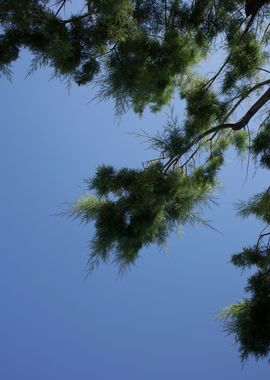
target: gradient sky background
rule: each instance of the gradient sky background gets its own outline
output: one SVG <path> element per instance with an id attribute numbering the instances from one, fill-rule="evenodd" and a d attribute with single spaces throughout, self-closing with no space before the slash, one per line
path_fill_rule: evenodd
<path id="1" fill-rule="evenodd" d="M 234 380 L 269 379 L 269 363 L 251 360 L 242 368 L 232 337 L 226 337 L 215 317 L 220 307 L 236 302 L 242 297 L 246 277 L 229 264 L 230 254 L 255 241 L 261 225 L 253 219 L 242 220 L 234 216 L 234 203 L 262 190 L 269 182 L 269 174 L 260 172 L 253 178 L 254 168 L 250 168 L 248 179 L 245 184 L 246 160 L 242 163 L 232 152 L 221 175 L 224 187 L 218 191 L 219 206 L 205 212 L 205 216 L 222 234 L 202 226 L 184 227 L 183 237 L 171 236 L 166 253 L 154 246 L 144 250 L 136 266 L 120 280 L 115 266 L 103 265 L 84 283 L 84 277 L 88 251 L 87 243 L 93 231 L 92 226 L 79 225 L 76 221 L 55 215 L 67 208 L 65 202 L 71 202 L 84 193 L 85 187 L 83 180 L 93 175 L 98 165 L 104 163 L 118 166 L 140 167 L 143 161 L 155 157 L 156 153 L 148 149 L 144 141 L 129 134 L 143 129 L 149 133 L 158 131 L 165 119 L 165 112 L 155 115 L 146 112 L 142 120 L 131 112 L 115 123 L 113 103 L 88 103 L 96 92 L 89 87 L 81 88 L 73 86 L 69 95 L 64 84 L 57 80 L 50 80 L 49 70 L 40 70 L 25 81 L 25 74 L 29 65 L 29 56 L 25 53 L 20 61 L 15 65 L 13 83 L 1 79 L 1 108 L 0 151 L 1 167 L 0 228 L 2 236 L 0 243 L 0 283 L 1 291 L 0 336 L 0 379 L 7 380 L 75 380 L 124 380 L 229 379 Z M 182 109 L 178 106 L 174 110 L 181 116 Z"/>

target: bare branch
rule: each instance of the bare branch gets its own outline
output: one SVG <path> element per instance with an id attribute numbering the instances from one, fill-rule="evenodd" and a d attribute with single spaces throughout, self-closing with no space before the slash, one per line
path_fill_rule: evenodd
<path id="1" fill-rule="evenodd" d="M 59 14 L 61 10 L 65 5 L 67 1 L 68 0 L 63 0 L 60 6 L 55 14 L 55 17 Z"/>

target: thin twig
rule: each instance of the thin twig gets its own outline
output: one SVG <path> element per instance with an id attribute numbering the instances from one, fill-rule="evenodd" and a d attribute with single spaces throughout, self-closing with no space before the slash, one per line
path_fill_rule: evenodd
<path id="1" fill-rule="evenodd" d="M 62 3 L 55 14 L 55 17 L 59 14 L 61 10 L 65 5 L 67 1 L 68 0 L 63 0 Z"/>

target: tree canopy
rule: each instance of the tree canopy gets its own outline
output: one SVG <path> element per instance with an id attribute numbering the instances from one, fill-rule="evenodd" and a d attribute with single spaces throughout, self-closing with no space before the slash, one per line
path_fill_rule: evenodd
<path id="1" fill-rule="evenodd" d="M 270 32 L 270 7 L 267 1 L 175 0 L 97 0 L 82 1 L 77 11 L 66 17 L 64 9 L 68 10 L 69 2 L 64 0 L 55 3 L 45 0 L 0 0 L 0 72 L 10 78 L 12 62 L 18 59 L 21 49 L 28 48 L 33 56 L 30 72 L 43 65 L 51 67 L 54 75 L 63 77 L 80 85 L 91 83 L 98 85 L 98 96 L 104 99 L 113 98 L 118 114 L 130 108 L 141 115 L 147 106 L 154 112 L 169 104 L 177 93 L 185 104 L 185 112 L 179 120 L 174 116 L 157 136 L 148 136 L 151 145 L 157 152 L 156 157 L 139 169 L 122 168 L 118 170 L 111 166 L 101 165 L 95 176 L 87 181 L 88 193 L 74 204 L 70 214 L 86 222 L 94 221 L 96 233 L 91 243 L 89 270 L 93 269 L 100 261 L 115 260 L 121 270 L 135 262 L 141 249 L 151 243 L 164 244 L 170 232 L 183 223 L 199 220 L 198 210 L 209 201 L 217 182 L 217 175 L 223 164 L 226 150 L 233 145 L 238 152 L 249 152 L 257 165 L 265 169 L 270 169 L 270 121 L 267 107 L 270 99 L 269 54 Z M 232 256 L 232 264 L 243 269 L 253 266 L 258 270 L 249 278 L 246 290 L 250 297 L 222 311 L 226 331 L 235 336 L 243 360 L 252 355 L 257 358 L 269 356 L 270 350 L 270 247 L 269 243 L 270 197 L 269 188 L 240 206 L 240 214 L 244 217 L 252 214 L 261 219 L 264 229 L 254 246 L 245 248 L 239 253 Z M 214 74 L 205 73 L 208 59 L 222 56 L 223 62 Z"/>

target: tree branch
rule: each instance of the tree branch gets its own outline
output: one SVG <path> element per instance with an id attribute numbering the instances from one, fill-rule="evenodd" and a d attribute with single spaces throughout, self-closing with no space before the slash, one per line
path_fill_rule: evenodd
<path id="1" fill-rule="evenodd" d="M 196 144 L 203 140 L 206 137 L 212 134 L 216 135 L 219 132 L 226 129 L 230 129 L 234 131 L 237 131 L 245 128 L 251 119 L 267 102 L 270 98 L 270 87 L 254 104 L 253 104 L 242 118 L 238 122 L 234 123 L 224 123 L 213 127 L 207 130 L 199 135 L 190 142 L 180 154 L 170 158 L 168 162 L 164 165 L 163 169 L 165 173 L 167 172 L 172 165 L 176 162 L 185 154 Z"/>
<path id="2" fill-rule="evenodd" d="M 270 84 L 270 80 L 265 80 L 265 81 L 258 83 L 252 87 L 248 90 L 247 94 L 246 94 L 239 99 L 226 116 L 226 121 L 229 118 L 238 107 L 251 93 L 264 86 L 268 84 Z"/>
<path id="3" fill-rule="evenodd" d="M 236 131 L 242 129 L 248 124 L 250 120 L 265 104 L 270 98 L 270 88 L 268 88 L 268 89 L 250 108 L 246 113 L 241 120 L 234 124 L 235 125 L 231 128 Z"/>
<path id="4" fill-rule="evenodd" d="M 55 17 L 59 14 L 61 10 L 65 5 L 67 0 L 63 0 L 60 6 L 55 14 Z"/>
<path id="5" fill-rule="evenodd" d="M 66 24 L 73 22 L 75 20 L 80 20 L 89 16 L 90 16 L 90 13 L 84 13 L 84 14 L 71 17 L 70 19 L 62 20 L 63 23 Z"/>

